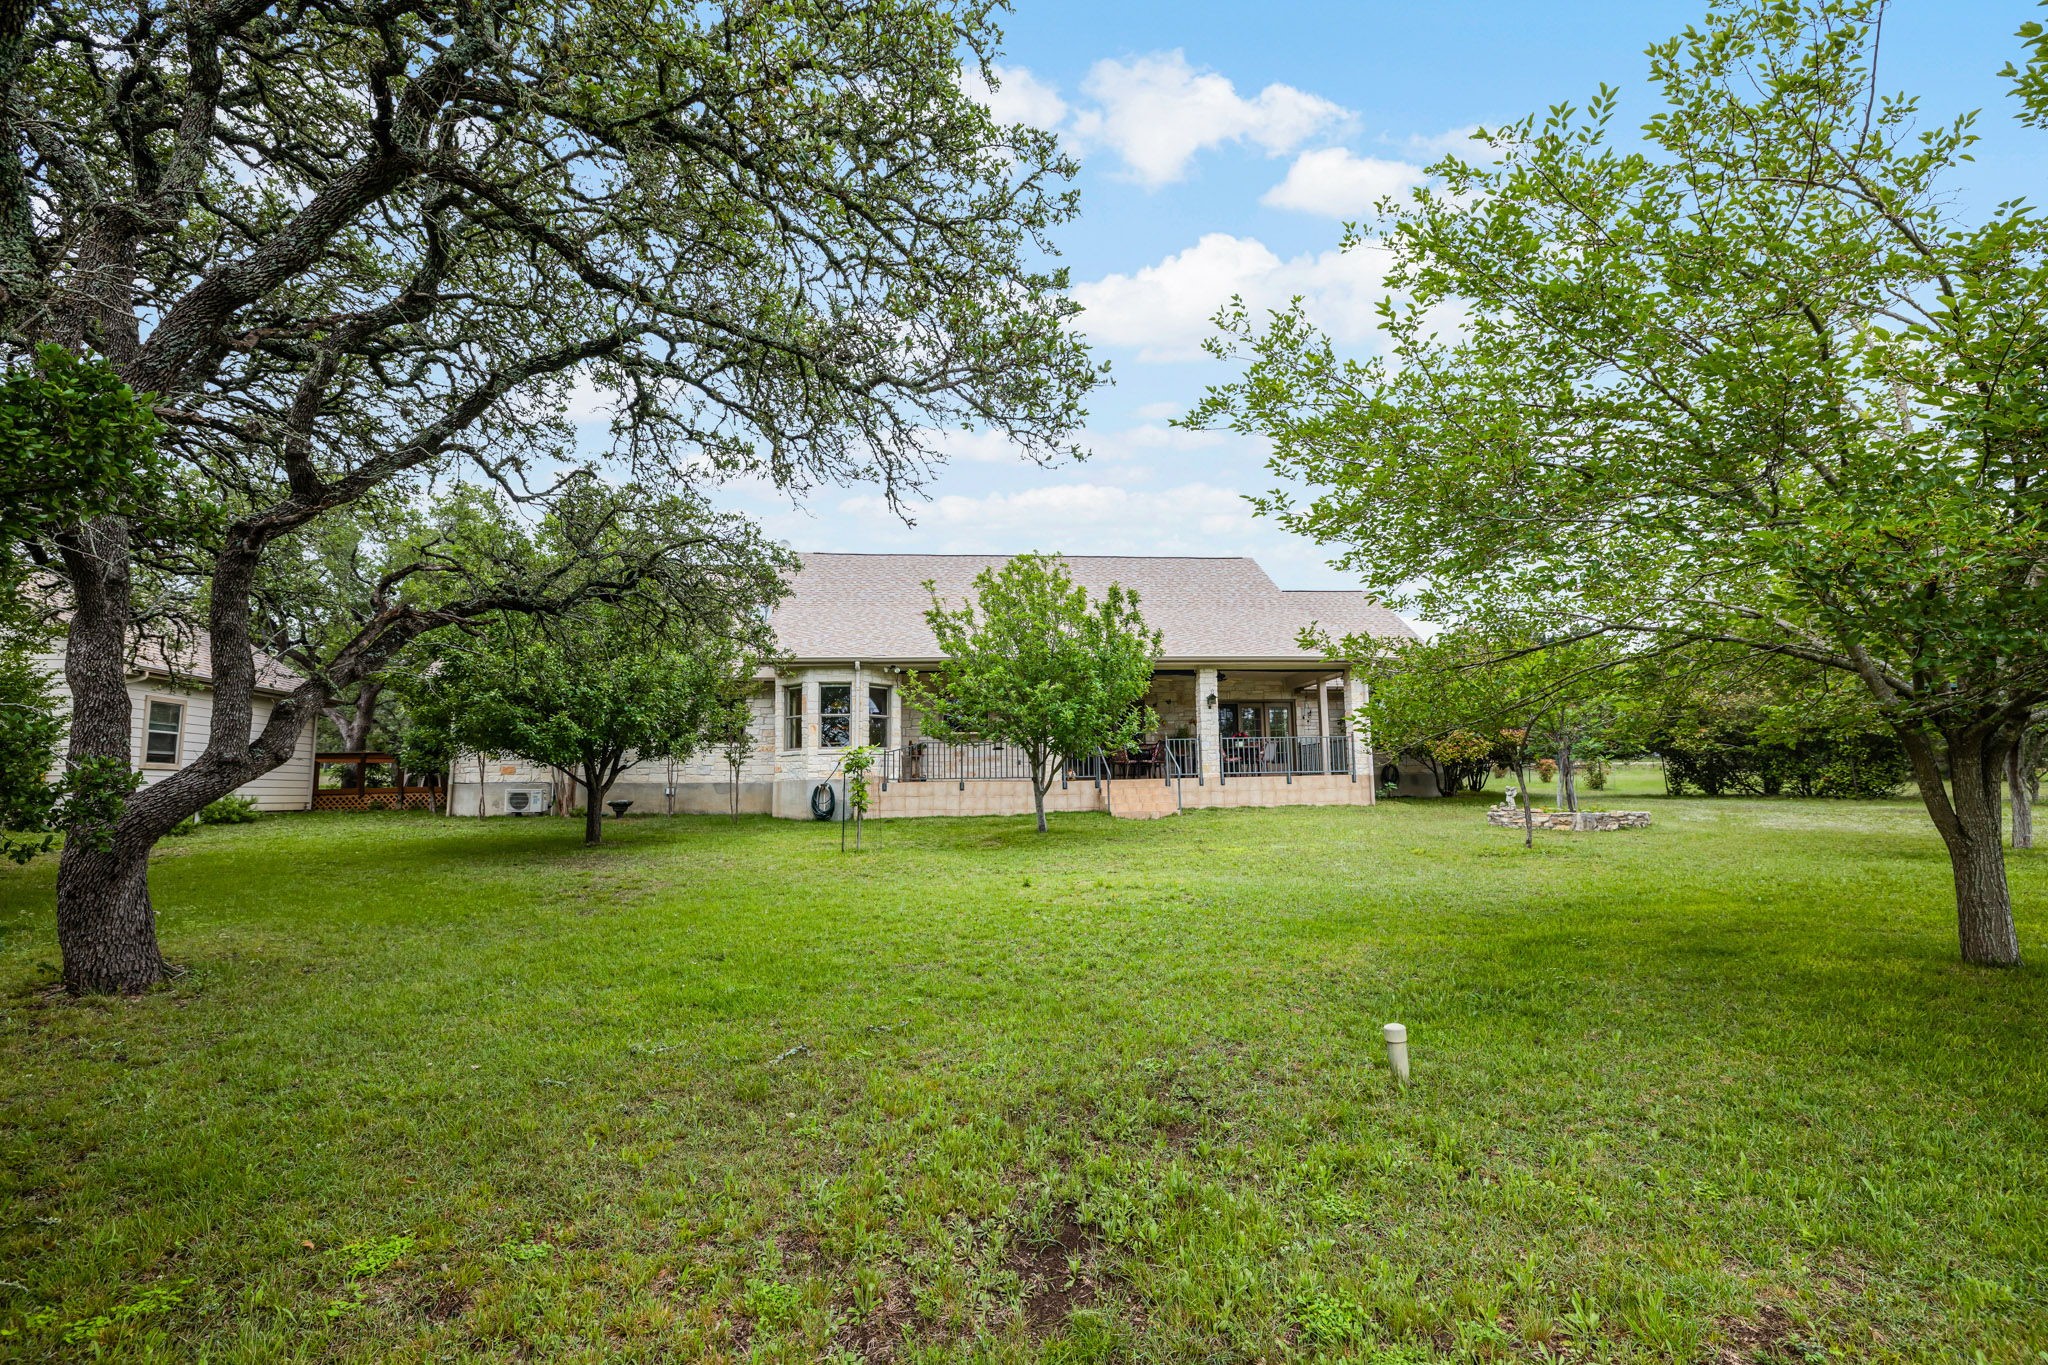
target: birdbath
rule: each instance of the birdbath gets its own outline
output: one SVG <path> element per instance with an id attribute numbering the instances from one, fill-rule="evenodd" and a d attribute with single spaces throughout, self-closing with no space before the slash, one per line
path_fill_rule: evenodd
<path id="1" fill-rule="evenodd" d="M 633 803 L 631 800 L 617 800 L 607 803 L 614 814 L 614 818 L 622 818 Z"/>

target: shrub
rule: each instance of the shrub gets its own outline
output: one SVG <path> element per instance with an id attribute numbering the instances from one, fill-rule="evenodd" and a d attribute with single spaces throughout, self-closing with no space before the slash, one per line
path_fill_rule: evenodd
<path id="1" fill-rule="evenodd" d="M 1673 796 L 1695 791 L 1711 797 L 1730 794 L 1868 799 L 1891 795 L 1911 774 L 1902 745 L 1890 734 L 1869 732 L 1803 734 L 1788 740 L 1762 737 L 1731 727 L 1669 743 L 1662 754 L 1668 788 Z"/>
<path id="2" fill-rule="evenodd" d="M 195 818 L 202 824 L 213 825 L 245 824 L 256 820 L 260 817 L 254 799 L 231 794 L 214 801 L 200 811 Z"/>
<path id="3" fill-rule="evenodd" d="M 1604 759 L 1593 759 L 1582 765 L 1587 787 L 1591 790 L 1604 790 L 1607 786 L 1610 773 L 1608 761 Z"/>
<path id="4" fill-rule="evenodd" d="M 1556 779 L 1558 769 L 1556 761 L 1552 758 L 1544 757 L 1537 760 L 1536 767 L 1539 780 L 1546 782 L 1550 782 Z"/>
<path id="5" fill-rule="evenodd" d="M 168 835 L 174 837 L 182 837 L 190 834 L 200 828 L 200 821 L 197 816 L 191 816 L 181 821 L 168 831 Z"/>

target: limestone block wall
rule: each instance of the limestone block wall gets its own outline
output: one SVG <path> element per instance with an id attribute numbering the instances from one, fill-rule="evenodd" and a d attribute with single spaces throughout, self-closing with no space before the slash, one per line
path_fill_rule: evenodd
<path id="1" fill-rule="evenodd" d="M 1146 701 L 1158 715 L 1162 733 L 1169 737 L 1196 737 L 1198 722 L 1196 695 L 1196 677 L 1190 676 L 1156 676 Z"/>

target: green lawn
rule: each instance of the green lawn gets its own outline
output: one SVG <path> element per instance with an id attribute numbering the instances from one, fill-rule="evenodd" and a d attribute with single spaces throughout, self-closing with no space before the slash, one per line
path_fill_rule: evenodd
<path id="1" fill-rule="evenodd" d="M 167 950 L 190 974 L 146 999 L 74 1002 L 55 993 L 49 864 L 0 875 L 0 1357 L 195 1360 L 1487 1360 L 2033 1360 L 2048 1344 L 2048 975 L 1957 966 L 1945 858 L 1913 803 L 1688 802 L 1630 793 L 1658 822 L 1647 832 L 1541 838 L 1533 853 L 1480 818 L 1487 797 L 1366 809 L 1208 812 L 1150 823 L 1062 815 L 1044 838 L 1024 819 L 876 823 L 863 853 L 842 856 L 828 828 L 763 820 L 629 820 L 591 852 L 568 822 L 345 815 L 282 817 L 169 842 L 153 876 Z M 2048 961 L 2048 862 L 2015 859 L 2023 943 Z M 1378 1031 L 1391 1018 L 1412 1029 L 1416 1086 L 1391 1090 Z"/>

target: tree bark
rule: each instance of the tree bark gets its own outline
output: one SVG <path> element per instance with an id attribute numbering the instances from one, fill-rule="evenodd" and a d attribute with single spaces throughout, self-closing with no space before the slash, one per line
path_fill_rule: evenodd
<path id="1" fill-rule="evenodd" d="M 1921 796 L 1949 852 L 1954 882 L 1961 960 L 1974 965 L 2012 967 L 2021 961 L 2004 862 L 2001 800 L 2002 759 L 2010 746 L 2005 736 L 1989 726 L 1973 726 L 1942 735 L 1948 763 L 1948 783 L 1944 785 L 1939 758 L 1929 734 L 1912 728 L 1901 732 Z"/>
<path id="2" fill-rule="evenodd" d="M 609 784 L 602 781 L 602 775 L 595 764 L 585 763 L 584 782 L 586 793 L 584 829 L 584 842 L 586 846 L 598 846 L 602 839 L 602 822 L 603 800 Z"/>
<path id="3" fill-rule="evenodd" d="M 1525 839 L 1525 847 L 1533 849 L 1533 811 L 1526 776 L 1524 759 L 1517 753 L 1515 764 L 1515 769 L 1518 791 L 1522 805 Z"/>
<path id="4" fill-rule="evenodd" d="M 59 868 L 57 892 L 57 925 L 65 988 L 72 994 L 136 993 L 166 978 L 172 971 L 160 952 L 155 930 L 155 919 L 147 882 L 150 843 L 116 836 L 110 847 L 102 851 L 82 842 L 67 843 Z"/>
<path id="5" fill-rule="evenodd" d="M 342 741 L 342 749 L 350 751 L 361 751 L 367 747 L 367 741 L 374 726 L 383 684 L 375 679 L 367 679 L 359 685 L 356 696 L 347 706 L 328 707 L 326 715 L 335 725 Z"/>
<path id="6" fill-rule="evenodd" d="M 131 803 L 109 826 L 69 826 L 57 877 L 57 924 L 65 987 L 73 994 L 139 992 L 165 978 L 169 970 L 156 941 L 154 916 L 147 888 L 148 852 L 167 824 L 146 834 L 134 821 Z M 131 606 L 128 523 L 118 517 L 102 517 L 81 528 L 74 543 L 62 547 L 74 593 L 63 667 L 72 702 L 66 763 L 74 775 L 98 766 L 133 772 L 131 744 L 132 710 L 125 679 Z"/>
<path id="7" fill-rule="evenodd" d="M 2032 848 L 2032 792 L 2029 780 L 2026 738 L 2024 734 L 2015 740 L 2007 755 L 2006 774 L 2011 806 L 2011 844 L 2014 849 Z"/>

